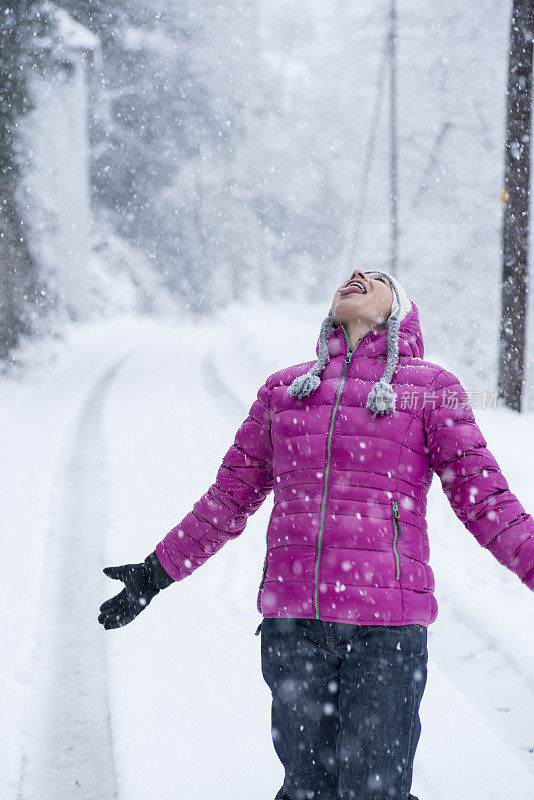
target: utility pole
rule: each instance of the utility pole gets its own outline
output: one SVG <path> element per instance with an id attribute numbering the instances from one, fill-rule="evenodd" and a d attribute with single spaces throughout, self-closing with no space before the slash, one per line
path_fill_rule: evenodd
<path id="1" fill-rule="evenodd" d="M 520 411 L 524 378 L 524 366 L 525 336 L 528 283 L 528 252 L 530 173 L 530 139 L 531 133 L 534 6 L 531 0 L 513 0 L 510 34 L 507 105 L 504 188 L 502 198 L 504 205 L 502 244 L 502 275 L 498 391 L 505 405 L 514 410 Z"/>

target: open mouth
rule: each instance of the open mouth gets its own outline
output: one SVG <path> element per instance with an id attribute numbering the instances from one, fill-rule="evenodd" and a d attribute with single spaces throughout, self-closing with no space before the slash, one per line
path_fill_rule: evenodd
<path id="1" fill-rule="evenodd" d="M 343 296 L 352 293 L 366 294 L 367 292 L 365 287 L 362 281 L 352 281 L 346 286 L 339 289 L 339 294 Z"/>

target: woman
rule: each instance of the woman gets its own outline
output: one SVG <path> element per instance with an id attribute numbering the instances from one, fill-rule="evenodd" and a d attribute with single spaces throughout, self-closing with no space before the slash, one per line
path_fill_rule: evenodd
<path id="1" fill-rule="evenodd" d="M 143 563 L 104 569 L 105 573 L 126 583 L 122 592 L 102 605 L 99 621 L 108 629 L 129 623 L 162 588 L 189 575 L 228 541 L 243 532 L 248 516 L 258 509 L 274 486 L 274 504 L 267 532 L 267 550 L 257 603 L 260 614 L 262 673 L 272 692 L 272 733 L 274 746 L 286 772 L 277 800 L 417 799 L 410 792 L 414 756 L 420 733 L 419 708 L 427 678 L 427 628 L 438 616 L 425 517 L 427 495 L 433 472 L 438 474 L 453 510 L 478 541 L 534 591 L 534 522 L 512 494 L 476 423 L 457 377 L 423 358 L 423 342 L 416 308 L 397 280 L 383 272 L 355 270 L 334 296 L 330 312 L 322 324 L 316 350 L 317 361 L 285 368 L 267 378 L 222 462 L 213 485 Z"/>

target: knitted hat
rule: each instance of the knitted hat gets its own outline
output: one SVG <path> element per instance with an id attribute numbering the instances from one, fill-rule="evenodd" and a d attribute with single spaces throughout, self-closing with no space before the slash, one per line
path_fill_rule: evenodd
<path id="1" fill-rule="evenodd" d="M 390 384 L 398 359 L 398 339 L 400 322 L 411 312 L 411 302 L 398 280 L 387 273 L 376 270 L 369 270 L 365 273 L 381 274 L 389 279 L 393 292 L 393 299 L 391 312 L 387 321 L 388 339 L 386 366 L 382 378 L 374 384 L 367 398 L 366 406 L 374 415 L 394 412 L 396 396 Z M 331 309 L 329 315 L 322 321 L 319 337 L 319 354 L 317 360 L 307 373 L 296 378 L 288 388 L 289 394 L 294 397 L 302 398 L 312 393 L 320 385 L 320 375 L 330 358 L 327 341 L 334 328 Z"/>

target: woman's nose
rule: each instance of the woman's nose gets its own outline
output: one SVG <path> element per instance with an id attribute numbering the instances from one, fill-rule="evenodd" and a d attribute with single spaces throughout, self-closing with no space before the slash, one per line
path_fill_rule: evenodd
<path id="1" fill-rule="evenodd" d="M 350 280 L 352 280 L 356 279 L 364 281 L 366 280 L 365 275 L 365 273 L 361 270 L 354 270 Z"/>

